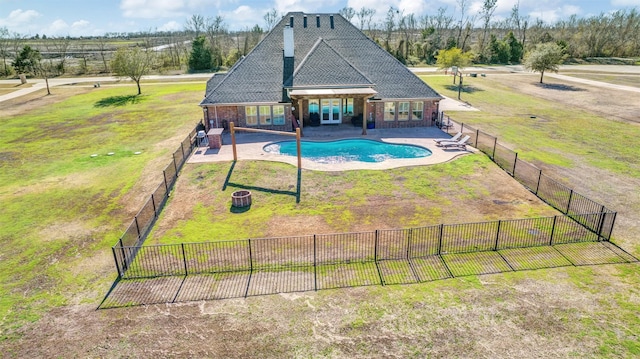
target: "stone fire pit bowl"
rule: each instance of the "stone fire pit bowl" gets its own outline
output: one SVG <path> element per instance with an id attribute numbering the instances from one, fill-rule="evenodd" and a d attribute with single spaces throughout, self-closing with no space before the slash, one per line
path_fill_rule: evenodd
<path id="1" fill-rule="evenodd" d="M 251 192 L 247 190 L 239 190 L 241 191 L 236 191 L 232 193 L 232 206 L 237 208 L 241 208 L 250 207 L 252 202 L 251 197 Z"/>

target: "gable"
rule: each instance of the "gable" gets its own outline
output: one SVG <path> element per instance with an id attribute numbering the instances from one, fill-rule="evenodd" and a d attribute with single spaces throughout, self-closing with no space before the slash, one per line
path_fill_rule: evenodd
<path id="1" fill-rule="evenodd" d="M 295 87 L 355 87 L 372 86 L 373 84 L 364 74 L 357 69 L 329 45 L 320 37 L 300 64 L 293 74 L 292 86 Z"/>
<path id="2" fill-rule="evenodd" d="M 294 41 L 293 76 L 287 85 L 294 87 L 307 87 L 326 88 L 346 86 L 353 87 L 370 87 L 378 93 L 375 97 L 385 99 L 406 99 L 410 98 L 441 99 L 442 97 L 391 55 L 371 40 L 342 16 L 326 14 L 310 15 L 299 12 L 287 14 L 263 39 L 247 56 L 238 63 L 211 89 L 207 89 L 206 97 L 200 104 L 275 103 L 282 101 L 283 93 L 283 84 L 289 79 L 284 79 L 283 36 L 283 29 L 293 21 Z M 307 17 L 307 27 L 304 27 L 304 17 Z M 334 25 L 330 27 L 332 16 Z"/>

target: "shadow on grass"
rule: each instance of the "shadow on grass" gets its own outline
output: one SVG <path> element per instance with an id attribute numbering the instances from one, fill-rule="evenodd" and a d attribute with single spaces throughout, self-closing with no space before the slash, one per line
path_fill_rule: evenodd
<path id="1" fill-rule="evenodd" d="M 569 85 L 562 84 L 558 84 L 536 83 L 536 86 L 546 89 L 556 90 L 563 91 L 569 91 L 574 92 L 581 91 L 585 91 L 585 89 Z"/>
<path id="2" fill-rule="evenodd" d="M 107 107 L 116 107 L 125 106 L 129 104 L 136 104 L 142 101 L 145 97 L 138 95 L 127 95 L 125 96 L 113 96 L 102 99 L 98 101 L 94 104 L 94 107 L 104 108 Z"/>
<path id="3" fill-rule="evenodd" d="M 222 188 L 222 191 L 225 191 L 228 186 L 241 189 L 258 191 L 268 193 L 275 194 L 279 194 L 292 196 L 296 198 L 296 203 L 300 203 L 301 189 L 301 171 L 302 170 L 298 169 L 297 178 L 297 187 L 295 192 L 265 188 L 263 187 L 251 186 L 230 182 L 231 177 L 235 167 L 236 161 L 233 161 L 231 165 Z M 245 212 L 250 208 L 245 208 L 239 209 L 232 206 L 232 213 L 240 213 Z"/>
<path id="4" fill-rule="evenodd" d="M 463 84 L 461 91 L 463 93 L 473 93 L 481 91 L 485 91 L 483 90 L 473 86 L 468 86 Z M 458 85 L 448 85 L 445 87 L 449 90 L 456 92 L 458 91 Z"/>

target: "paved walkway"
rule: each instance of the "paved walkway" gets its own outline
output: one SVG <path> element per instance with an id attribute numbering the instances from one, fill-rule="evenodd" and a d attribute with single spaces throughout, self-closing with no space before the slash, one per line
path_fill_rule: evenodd
<path id="1" fill-rule="evenodd" d="M 100 77 L 61 78 L 53 78 L 49 79 L 49 84 L 50 88 L 67 85 L 85 84 L 91 86 L 96 83 L 109 82 L 114 82 L 119 81 L 128 85 L 134 83 L 129 79 L 124 79 L 112 76 L 104 76 Z M 36 79 L 28 79 L 28 84 L 24 87 L 10 93 L 6 94 L 0 96 L 0 102 L 20 97 L 46 88 L 46 84 L 44 79 L 34 78 Z M 214 74 L 210 73 L 199 73 L 197 74 L 169 75 L 154 75 L 144 76 L 141 82 L 144 87 L 144 80 L 194 80 L 201 79 L 206 81 Z M 0 80 L 0 84 L 7 85 L 11 85 L 20 86 L 20 79 L 13 79 L 11 80 Z"/>
<path id="2" fill-rule="evenodd" d="M 304 129 L 304 140 L 325 141 L 348 138 L 363 138 L 383 141 L 391 143 L 410 144 L 426 147 L 432 152 L 432 156 L 410 159 L 389 159 L 381 162 L 371 163 L 354 161 L 328 164 L 315 162 L 308 159 L 302 158 L 302 168 L 311 170 L 330 171 L 360 170 L 367 169 L 380 170 L 410 166 L 428 165 L 450 161 L 455 158 L 473 151 L 472 147 L 468 146 L 467 151 L 456 149 L 443 149 L 435 145 L 434 138 L 449 138 L 450 136 L 436 127 L 422 128 L 392 129 L 373 129 L 367 130 L 367 135 L 361 135 L 362 129 L 348 125 L 334 126 L 308 127 Z M 267 134 L 237 132 L 236 136 L 238 160 L 258 160 L 282 162 L 297 166 L 297 157 L 274 154 L 265 152 L 262 148 L 270 142 L 295 139 L 293 137 Z M 201 147 L 195 150 L 187 163 L 198 163 L 232 161 L 233 157 L 230 134 L 224 134 L 222 148 L 214 150 L 207 147 Z"/>

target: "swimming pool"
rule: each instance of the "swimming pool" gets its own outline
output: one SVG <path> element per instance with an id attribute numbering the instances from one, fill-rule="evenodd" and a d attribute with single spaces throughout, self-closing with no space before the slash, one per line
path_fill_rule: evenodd
<path id="1" fill-rule="evenodd" d="M 432 155 L 431 151 L 421 146 L 406 144 L 397 144 L 365 139 L 343 139 L 345 140 L 325 141 L 301 141 L 301 147 L 302 157 L 320 163 L 339 163 L 355 161 L 366 162 L 381 162 L 388 159 L 417 158 L 426 157 Z M 262 148 L 265 152 L 290 156 L 296 156 L 296 141 L 292 140 L 269 143 Z"/>

